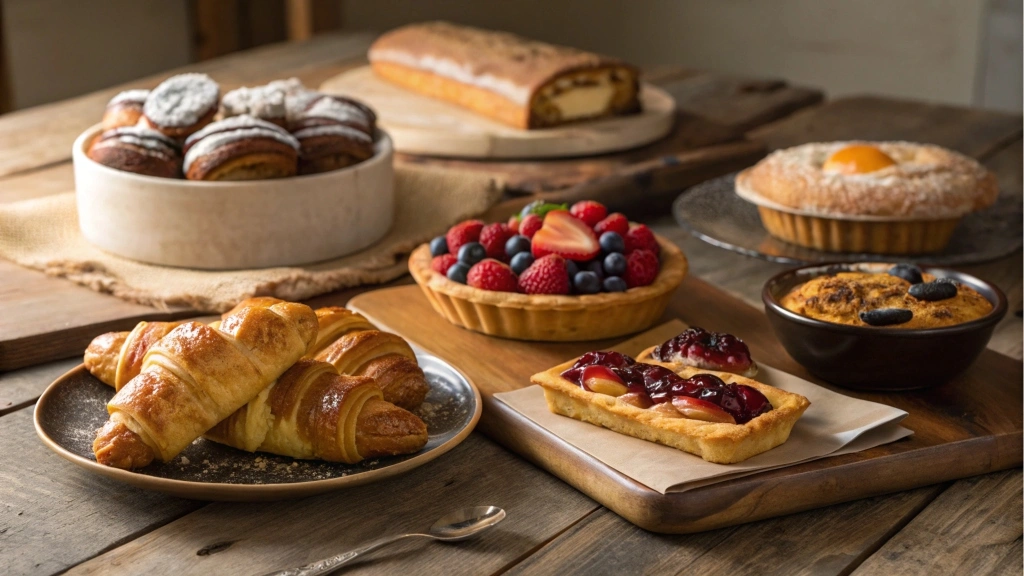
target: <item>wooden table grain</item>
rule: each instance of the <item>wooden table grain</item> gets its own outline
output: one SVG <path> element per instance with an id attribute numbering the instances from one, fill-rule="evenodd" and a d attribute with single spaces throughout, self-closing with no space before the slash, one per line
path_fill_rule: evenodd
<path id="1" fill-rule="evenodd" d="M 412 542 L 384 550 L 353 566 L 352 574 L 603 574 L 610 573 L 763 574 L 1000 574 L 1021 573 L 1022 473 L 1012 470 L 693 535 L 669 536 L 647 533 L 477 433 L 450 454 L 400 478 L 339 493 L 271 504 L 202 503 L 146 492 L 88 474 L 52 454 L 36 439 L 31 422 L 33 402 L 51 380 L 78 363 L 73 358 L 0 374 L 0 572 L 7 574 L 250 574 L 327 555 L 384 534 L 425 527 L 441 513 L 460 505 L 497 504 L 509 510 L 509 520 L 478 540 L 454 546 Z M 747 135 L 771 149 L 809 141 L 858 137 L 921 140 L 948 146 L 978 158 L 998 175 L 1004 193 L 1021 194 L 1021 117 L 944 106 L 872 97 L 849 98 L 818 104 L 810 100 L 781 120 L 719 107 L 698 74 L 674 72 L 704 111 L 717 121 L 749 131 Z M 69 144 L 120 87 L 0 117 L 0 203 L 64 192 L 71 184 Z M 318 37 L 311 42 L 267 47 L 186 67 L 213 74 L 228 87 L 294 75 L 313 85 L 362 59 L 369 35 L 339 34 Z M 759 307 L 759 290 L 764 279 L 785 267 L 733 254 L 689 238 L 665 215 L 650 222 L 687 251 L 693 273 Z M 989 347 L 1014 358 L 1021 359 L 1021 255 L 964 269 L 996 282 L 1008 292 L 1011 309 Z M 52 298 L 111 298 L 32 272 L 38 307 Z M 749 82 L 752 97 L 771 98 L 770 83 Z M 316 298 L 317 304 L 344 303 L 353 291 Z M 153 85 L 166 73 L 131 83 L 135 87 Z M 0 275 L 13 268 L 11 263 L 0 262 Z"/>

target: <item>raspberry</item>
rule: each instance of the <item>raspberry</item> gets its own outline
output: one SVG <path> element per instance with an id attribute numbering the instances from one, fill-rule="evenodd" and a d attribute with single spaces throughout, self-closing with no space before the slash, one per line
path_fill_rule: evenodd
<path id="1" fill-rule="evenodd" d="M 457 262 L 457 257 L 452 254 L 444 254 L 439 256 L 434 257 L 431 262 L 431 268 L 440 274 L 445 275 L 447 274 L 449 268 Z"/>
<path id="2" fill-rule="evenodd" d="M 658 258 L 653 252 L 645 249 L 637 249 L 628 255 L 627 260 L 627 268 L 625 278 L 628 287 L 630 288 L 649 285 L 653 283 L 658 274 L 660 265 Z"/>
<path id="3" fill-rule="evenodd" d="M 528 294 L 568 294 L 570 289 L 570 281 L 566 271 L 565 258 L 552 254 L 538 259 L 520 275 L 518 283 L 519 291 Z"/>
<path id="4" fill-rule="evenodd" d="M 449 253 L 453 254 L 457 254 L 460 247 L 466 243 L 478 241 L 482 230 L 484 226 L 483 222 L 479 220 L 467 220 L 456 225 L 450 228 L 446 235 L 446 239 Z"/>
<path id="5" fill-rule="evenodd" d="M 517 278 L 510 268 L 505 264 L 493 259 L 485 259 L 471 267 L 467 276 L 467 282 L 469 286 L 480 289 L 494 291 L 517 292 Z"/>
<path id="6" fill-rule="evenodd" d="M 652 231 L 645 225 L 639 224 L 629 228 L 624 237 L 625 243 L 626 251 L 627 255 L 635 250 L 648 250 L 656 255 L 660 252 L 660 248 Z"/>
<path id="7" fill-rule="evenodd" d="M 542 227 L 543 221 L 540 217 L 534 214 L 529 214 L 522 219 L 519 225 L 519 234 L 520 234 L 532 239 L 533 235 Z"/>
<path id="8" fill-rule="evenodd" d="M 579 219 L 592 228 L 607 216 L 607 210 L 605 206 L 595 201 L 586 200 L 574 203 L 570 209 L 570 214 Z"/>
<path id="9" fill-rule="evenodd" d="M 629 221 L 622 213 L 613 213 L 597 223 L 594 227 L 595 232 L 599 235 L 605 232 L 615 232 L 624 237 L 629 229 Z"/>
<path id="10" fill-rule="evenodd" d="M 480 233 L 478 241 L 486 248 L 487 257 L 499 260 L 505 260 L 505 244 L 512 235 L 507 225 L 500 223 L 495 223 L 484 226 Z"/>

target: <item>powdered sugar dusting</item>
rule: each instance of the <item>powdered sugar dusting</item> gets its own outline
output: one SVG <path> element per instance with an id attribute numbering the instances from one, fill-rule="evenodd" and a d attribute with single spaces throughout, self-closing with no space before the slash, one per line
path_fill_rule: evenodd
<path id="1" fill-rule="evenodd" d="M 242 87 L 227 93 L 221 101 L 221 112 L 224 117 L 230 117 L 247 114 L 260 118 L 284 119 L 286 115 L 285 100 L 286 93 L 282 87 L 268 85 L 254 88 Z"/>
<path id="2" fill-rule="evenodd" d="M 219 85 L 205 74 L 189 73 L 171 77 L 155 88 L 146 100 L 143 111 L 146 117 L 154 124 L 161 127 L 186 127 L 197 123 L 200 119 L 217 105 L 219 94 Z"/>
<path id="3" fill-rule="evenodd" d="M 131 103 L 141 105 L 144 103 L 151 91 L 144 89 L 133 89 L 120 92 L 109 101 L 107 107 L 125 103 Z"/>

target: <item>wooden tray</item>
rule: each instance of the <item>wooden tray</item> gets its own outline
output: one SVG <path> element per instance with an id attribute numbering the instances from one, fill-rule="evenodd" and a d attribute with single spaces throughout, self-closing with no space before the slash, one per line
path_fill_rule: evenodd
<path id="1" fill-rule="evenodd" d="M 351 96 L 366 102 L 378 113 L 380 126 L 390 133 L 395 143 L 395 149 L 404 153 L 452 157 L 494 159 L 519 158 L 551 158 L 599 154 L 636 148 L 660 139 L 671 131 L 675 114 L 675 101 L 664 90 L 649 84 L 642 84 L 640 96 L 643 109 L 639 114 L 580 123 L 548 129 L 526 130 L 513 128 L 451 103 L 414 92 L 379 78 L 368 65 L 345 72 L 327 80 L 319 87 L 322 92 Z"/>
<path id="2" fill-rule="evenodd" d="M 836 389 L 845 394 L 887 404 L 909 411 L 902 425 L 914 431 L 913 437 L 858 453 L 827 458 L 679 493 L 660 494 L 619 473 L 554 436 L 495 399 L 491 395 L 527 386 L 531 375 L 584 352 L 614 345 L 614 341 L 552 344 L 521 342 L 487 337 L 455 327 L 434 312 L 417 286 L 403 286 L 358 295 L 349 304 L 380 326 L 396 332 L 455 365 L 479 386 L 485 409 L 478 429 L 502 444 L 549 471 L 638 526 L 655 532 L 680 533 L 703 531 L 1013 467 L 1022 464 L 1022 363 L 987 349 L 972 368 L 951 383 L 929 390 L 900 393 L 866 393 Z M 695 278 L 686 278 L 670 304 L 664 320 L 679 318 L 691 325 L 738 334 L 747 341 L 755 358 L 761 358 L 778 368 L 820 384 L 789 357 L 774 338 L 764 313 Z"/>

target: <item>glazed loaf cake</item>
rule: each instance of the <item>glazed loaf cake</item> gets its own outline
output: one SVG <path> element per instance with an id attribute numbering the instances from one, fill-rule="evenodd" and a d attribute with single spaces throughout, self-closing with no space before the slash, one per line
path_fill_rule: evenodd
<path id="1" fill-rule="evenodd" d="M 441 22 L 431 22 L 405 26 L 384 34 L 371 46 L 368 56 L 375 73 L 390 81 L 417 92 L 454 103 L 511 126 L 523 129 L 550 127 L 577 121 L 639 112 L 637 69 L 623 62 L 580 50 L 533 41 L 511 34 L 484 30 Z"/>

